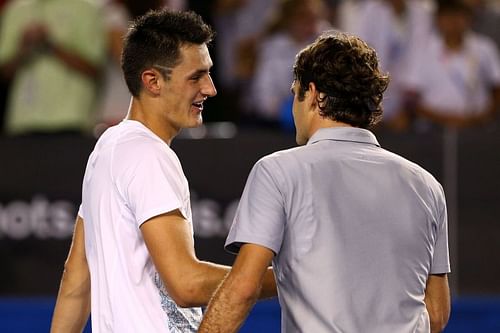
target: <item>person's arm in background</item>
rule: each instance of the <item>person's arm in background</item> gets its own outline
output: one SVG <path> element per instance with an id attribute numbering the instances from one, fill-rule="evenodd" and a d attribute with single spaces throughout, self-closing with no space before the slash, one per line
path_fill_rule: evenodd
<path id="1" fill-rule="evenodd" d="M 78 216 L 76 221 L 73 238 L 68 257 L 65 263 L 64 270 L 51 324 L 51 333 L 64 333 L 81 332 L 87 322 L 90 312 L 90 275 L 87 261 L 85 253 L 84 236 L 84 227 L 82 218 Z"/>
<path id="2" fill-rule="evenodd" d="M 405 116 L 411 117 L 413 115 L 423 118 L 440 125 L 449 127 L 462 128 L 475 126 L 484 124 L 493 119 L 500 107 L 500 87 L 496 87 L 492 89 L 489 106 L 480 112 L 469 112 L 465 114 L 455 114 L 452 112 L 441 111 L 427 106 L 422 103 L 419 92 L 412 90 L 407 90 L 405 93 Z"/>
<path id="3" fill-rule="evenodd" d="M 100 73 L 100 68 L 85 59 L 76 53 L 66 49 L 51 39 L 47 29 L 43 24 L 34 23 L 27 27 L 22 35 L 18 49 L 15 55 L 2 66 L 2 72 L 4 77 L 11 79 L 15 73 L 22 65 L 30 60 L 33 56 L 40 55 L 44 53 L 51 54 L 70 68 L 92 79 L 97 79 Z"/>
<path id="4" fill-rule="evenodd" d="M 182 307 L 206 306 L 214 292 L 229 271 L 230 267 L 198 260 L 195 253 L 193 237 L 188 223 L 179 211 L 179 209 L 171 212 L 154 217 L 143 223 L 140 228 L 153 262 L 161 277 L 169 293 L 177 304 Z M 264 272 L 266 282 L 261 293 L 261 299 L 277 295 L 273 271 L 266 266 Z"/>
<path id="5" fill-rule="evenodd" d="M 431 327 L 431 333 L 435 333 L 442 332 L 446 326 L 448 322 L 450 314 L 450 295 L 448 283 L 447 274 L 436 274 L 434 275 L 430 275 L 427 282 L 424 301 L 429 315 Z"/>
<path id="6" fill-rule="evenodd" d="M 266 284 L 266 270 L 274 255 L 273 251 L 262 246 L 251 244 L 244 244 L 241 248 L 234 265 L 231 271 L 216 292 L 208 307 L 198 332 L 203 333 L 222 333 L 237 332 L 243 323 L 261 291 L 262 286 Z"/>
<path id="7" fill-rule="evenodd" d="M 62 62 L 68 67 L 92 79 L 98 79 L 101 72 L 101 68 L 95 65 L 76 53 L 66 49 L 62 46 L 58 44 L 47 36 L 44 42 L 47 51 Z"/>

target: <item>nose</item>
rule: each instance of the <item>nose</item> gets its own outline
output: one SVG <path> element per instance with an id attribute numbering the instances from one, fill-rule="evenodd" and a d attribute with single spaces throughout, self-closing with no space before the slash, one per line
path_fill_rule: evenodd
<path id="1" fill-rule="evenodd" d="M 210 75 L 207 75 L 207 79 L 205 80 L 201 90 L 201 92 L 204 96 L 208 97 L 212 97 L 216 95 L 217 93 L 217 91 L 214 84 L 212 79 Z"/>

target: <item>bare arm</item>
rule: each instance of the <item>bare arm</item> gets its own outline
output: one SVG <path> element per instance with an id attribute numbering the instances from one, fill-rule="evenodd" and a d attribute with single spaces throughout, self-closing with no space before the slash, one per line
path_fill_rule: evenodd
<path id="1" fill-rule="evenodd" d="M 169 293 L 178 305 L 184 307 L 200 306 L 208 304 L 210 298 L 221 281 L 230 269 L 230 267 L 215 264 L 198 260 L 195 255 L 193 239 L 189 225 L 178 210 L 154 217 L 141 225 L 141 230 L 147 247 L 154 263 Z"/>
<path id="2" fill-rule="evenodd" d="M 44 53 L 49 53 L 70 68 L 92 79 L 97 79 L 100 73 L 100 68 L 99 68 L 76 53 L 70 51 L 57 44 L 51 39 L 47 29 L 43 24 L 38 23 L 34 23 L 26 29 L 21 38 L 18 50 L 14 56 L 2 66 L 1 70 L 4 77 L 9 79 L 13 77 L 18 69 L 35 56 Z"/>
<path id="3" fill-rule="evenodd" d="M 222 333 L 237 332 L 241 326 L 255 302 L 261 290 L 263 282 L 266 280 L 267 268 L 274 255 L 272 251 L 262 246 L 251 244 L 245 244 L 241 248 L 232 270 L 218 289 L 208 307 L 207 311 L 198 332 Z"/>
<path id="4" fill-rule="evenodd" d="M 52 54 L 62 62 L 68 67 L 91 79 L 98 79 L 100 72 L 100 67 L 96 66 L 90 62 L 79 55 L 73 52 L 68 50 L 48 39 L 47 40 L 48 50 L 52 52 Z"/>
<path id="5" fill-rule="evenodd" d="M 458 115 L 451 113 L 444 113 L 434 109 L 426 107 L 422 105 L 418 105 L 415 109 L 416 114 L 424 118 L 426 118 L 434 122 L 445 126 L 449 126 L 459 128 L 469 127 L 483 124 L 492 120 L 500 106 L 500 87 L 494 87 L 491 92 L 490 104 L 485 109 L 480 112 L 471 112 L 468 114 L 462 115 Z"/>
<path id="6" fill-rule="evenodd" d="M 63 332 L 65 333 L 78 332 L 82 331 L 88 319 L 90 312 L 90 275 L 86 258 L 84 244 L 84 231 L 83 220 L 77 216 L 72 243 L 65 265 L 61 283 L 53 316 L 51 327 L 51 333 Z"/>
<path id="7" fill-rule="evenodd" d="M 431 333 L 435 333 L 442 332 L 446 326 L 448 322 L 450 314 L 450 297 L 447 274 L 441 274 L 437 275 L 430 275 L 427 283 L 424 300 L 429 314 L 431 327 Z"/>

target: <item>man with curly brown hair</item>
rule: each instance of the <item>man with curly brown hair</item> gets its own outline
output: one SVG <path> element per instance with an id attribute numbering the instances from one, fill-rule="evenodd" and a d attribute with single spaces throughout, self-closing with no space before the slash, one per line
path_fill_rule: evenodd
<path id="1" fill-rule="evenodd" d="M 446 326 L 450 311 L 447 275 L 450 271 L 447 237 L 447 218 L 444 194 L 441 186 L 430 174 L 415 164 L 381 148 L 372 132 L 366 129 L 379 121 L 382 113 L 381 101 L 389 79 L 380 71 L 376 53 L 357 37 L 330 33 L 322 36 L 297 55 L 292 90 L 294 96 L 293 111 L 298 143 L 304 146 L 278 152 L 265 157 L 256 163 L 249 177 L 226 244 L 227 250 L 238 253 L 235 265 L 212 299 L 199 332 L 236 332 L 256 299 L 267 267 L 273 261 L 282 312 L 282 332 L 439 332 Z"/>

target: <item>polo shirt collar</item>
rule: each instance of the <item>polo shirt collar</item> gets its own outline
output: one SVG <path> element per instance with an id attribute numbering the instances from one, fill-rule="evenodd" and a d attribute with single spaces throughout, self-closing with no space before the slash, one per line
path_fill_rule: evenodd
<path id="1" fill-rule="evenodd" d="M 365 129 L 353 127 L 332 127 L 330 128 L 322 128 L 316 131 L 308 141 L 307 145 L 316 143 L 317 142 L 325 140 L 344 141 L 370 144 L 381 147 L 374 134 L 370 131 Z"/>

